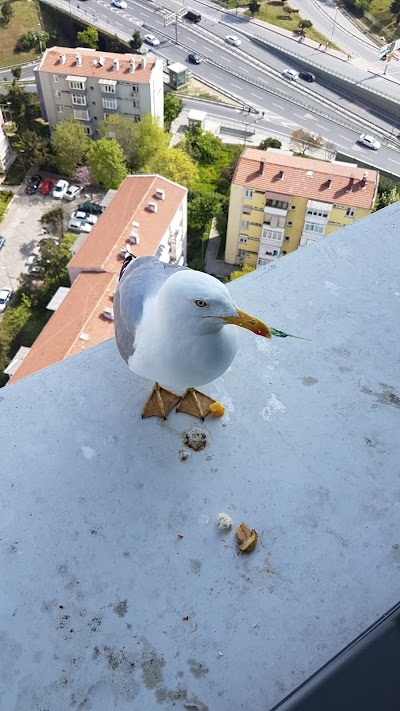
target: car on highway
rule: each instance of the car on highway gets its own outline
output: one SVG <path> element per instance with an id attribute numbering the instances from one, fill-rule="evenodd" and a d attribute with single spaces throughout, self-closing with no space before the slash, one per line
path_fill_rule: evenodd
<path id="1" fill-rule="evenodd" d="M 229 35 L 225 37 L 227 44 L 237 47 L 241 45 L 241 41 L 237 36 L 233 35 Z"/>
<path id="2" fill-rule="evenodd" d="M 82 191 L 82 186 L 71 184 L 68 188 L 64 196 L 64 199 L 70 201 L 74 200 Z"/>
<path id="3" fill-rule="evenodd" d="M 76 232 L 82 232 L 87 234 L 91 232 L 92 228 L 92 225 L 91 225 L 86 222 L 76 219 L 70 219 L 68 223 L 68 226 L 69 230 Z"/>
<path id="4" fill-rule="evenodd" d="M 75 220 L 79 220 L 87 223 L 91 225 L 95 225 L 98 221 L 98 217 L 95 215 L 82 211 L 78 210 L 73 212 L 71 218 Z"/>
<path id="5" fill-rule="evenodd" d="M 52 191 L 52 196 L 56 199 L 60 199 L 64 197 L 68 189 L 69 185 L 68 181 L 67 181 L 63 179 L 59 179 L 55 185 Z"/>
<path id="6" fill-rule="evenodd" d="M 78 205 L 78 210 L 80 210 L 90 214 L 97 215 L 101 215 L 105 209 L 104 207 L 96 203 L 90 202 L 85 202 Z"/>
<path id="7" fill-rule="evenodd" d="M 39 191 L 42 195 L 46 195 L 50 194 L 54 187 L 55 181 L 52 179 L 48 179 L 48 178 L 43 181 L 43 182 L 39 189 Z"/>
<path id="8" fill-rule="evenodd" d="M 368 134 L 361 134 L 358 139 L 358 143 L 359 143 L 364 146 L 373 150 L 377 150 L 381 147 L 381 143 L 372 136 Z"/>
<path id="9" fill-rule="evenodd" d="M 30 177 L 26 186 L 25 190 L 26 194 L 31 195 L 37 192 L 38 189 L 42 181 L 42 180 L 41 176 L 37 174 Z"/>
<path id="10" fill-rule="evenodd" d="M 13 294 L 12 290 L 8 288 L 4 288 L 0 290 L 0 313 L 4 312 L 8 306 Z"/>
<path id="11" fill-rule="evenodd" d="M 144 36 L 144 41 L 148 44 L 155 47 L 160 45 L 160 40 L 157 38 L 152 34 L 147 34 L 145 35 Z"/>
<path id="12" fill-rule="evenodd" d="M 6 242 L 6 241 L 5 237 L 0 236 L 0 251 L 3 248 Z"/>
<path id="13" fill-rule="evenodd" d="M 202 59 L 199 54 L 195 53 L 196 52 L 191 52 L 190 54 L 189 52 L 188 59 L 189 63 L 195 64 L 198 65 L 202 62 Z"/>
<path id="14" fill-rule="evenodd" d="M 285 78 L 294 81 L 295 79 L 296 81 L 299 76 L 299 72 L 293 69 L 284 69 L 282 73 Z"/>
<path id="15" fill-rule="evenodd" d="M 299 73 L 299 78 L 307 82 L 314 82 L 316 79 L 315 75 L 311 72 L 305 71 Z"/>
<path id="16" fill-rule="evenodd" d="M 127 2 L 124 0 L 112 0 L 111 4 L 121 9 L 127 9 Z"/>

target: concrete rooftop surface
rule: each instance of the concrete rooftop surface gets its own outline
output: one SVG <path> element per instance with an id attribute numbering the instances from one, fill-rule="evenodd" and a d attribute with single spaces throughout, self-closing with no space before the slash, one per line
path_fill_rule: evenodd
<path id="1" fill-rule="evenodd" d="M 399 455 L 400 207 L 397 203 L 241 279 L 229 286 L 238 305 L 273 326 L 312 340 L 263 339 L 240 329 L 240 351 L 228 373 L 204 390 L 225 403 L 226 416 L 203 423 L 175 412 L 164 422 L 139 418 L 150 384 L 130 373 L 111 340 L 0 390 L 1 467 L 0 704 L 1 711 L 127 710 L 267 711 L 399 600 L 400 494 Z M 237 552 L 235 530 L 219 532 L 215 520 L 219 511 L 231 515 L 235 528 L 243 521 L 260 534 L 256 549 L 246 556 Z M 184 434 L 195 425 L 205 429 L 206 449 L 182 456 Z"/>

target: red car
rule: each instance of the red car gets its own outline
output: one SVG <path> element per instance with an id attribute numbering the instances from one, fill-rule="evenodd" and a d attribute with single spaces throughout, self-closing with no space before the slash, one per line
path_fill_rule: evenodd
<path id="1" fill-rule="evenodd" d="M 50 179 L 45 179 L 39 189 L 39 191 L 42 195 L 46 195 L 50 194 L 54 186 L 55 182 L 54 180 Z"/>

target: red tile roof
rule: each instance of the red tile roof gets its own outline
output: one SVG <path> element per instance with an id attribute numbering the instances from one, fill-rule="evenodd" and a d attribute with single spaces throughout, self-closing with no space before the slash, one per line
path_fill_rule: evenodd
<path id="1" fill-rule="evenodd" d="M 289 196 L 297 196 L 329 203 L 337 203 L 354 207 L 372 209 L 379 177 L 378 171 L 369 169 L 359 168 L 351 164 L 323 161 L 289 155 L 276 151 L 264 151 L 259 149 L 247 148 L 243 152 L 239 160 L 232 183 L 249 188 L 282 194 Z M 261 169 L 262 162 L 264 165 L 262 174 Z"/>
<path id="2" fill-rule="evenodd" d="M 46 50 L 39 66 L 39 71 L 57 74 L 115 80 L 126 81 L 136 84 L 149 82 L 151 72 L 156 62 L 156 57 L 150 54 L 146 56 L 146 66 L 142 68 L 142 57 L 145 55 L 123 54 L 97 51 L 86 48 L 78 48 L 53 47 Z M 135 72 L 130 71 L 130 59 L 135 59 Z M 83 62 L 79 65 L 75 61 L 78 51 Z M 119 70 L 114 69 L 114 59 L 119 60 Z M 65 55 L 66 61 L 61 64 L 60 55 Z M 97 62 L 102 56 L 104 64 Z"/>

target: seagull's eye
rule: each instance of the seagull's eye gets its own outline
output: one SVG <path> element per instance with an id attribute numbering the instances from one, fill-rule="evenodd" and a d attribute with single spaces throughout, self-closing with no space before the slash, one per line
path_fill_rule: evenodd
<path id="1" fill-rule="evenodd" d="M 204 308 L 208 306 L 207 302 L 204 302 L 206 301 L 200 299 L 196 299 L 194 302 L 195 305 L 199 308 Z"/>

